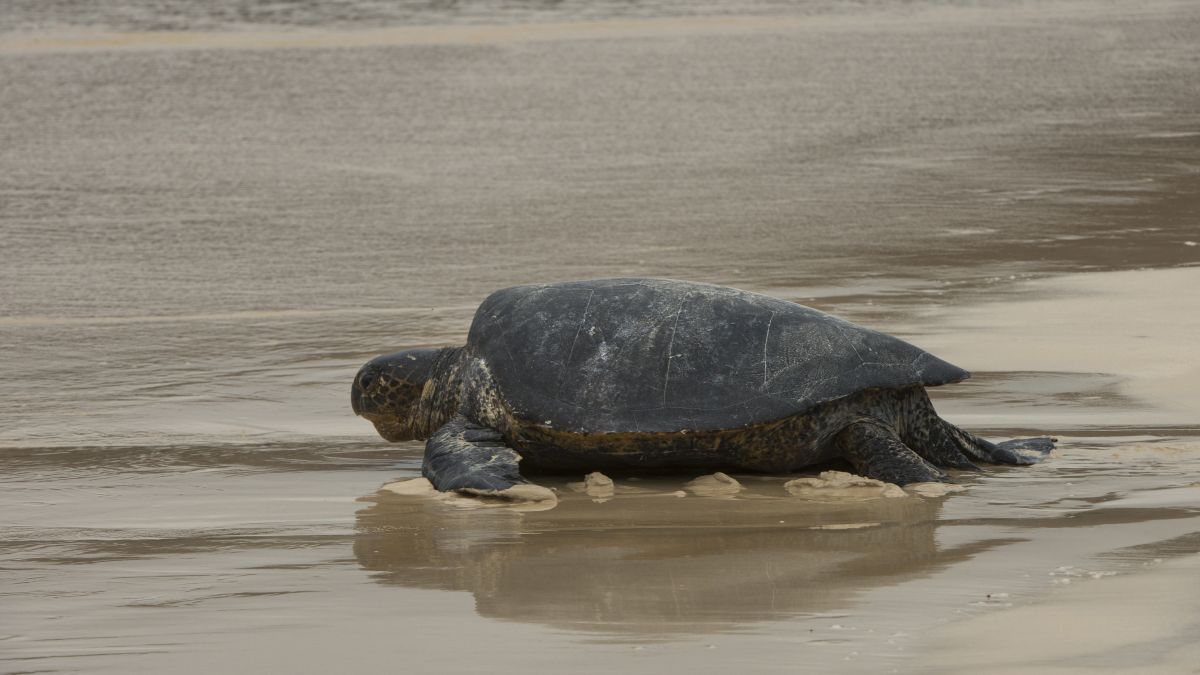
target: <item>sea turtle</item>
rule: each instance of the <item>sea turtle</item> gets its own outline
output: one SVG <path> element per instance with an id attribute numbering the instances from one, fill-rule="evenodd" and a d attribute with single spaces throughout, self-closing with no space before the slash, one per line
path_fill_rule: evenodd
<path id="1" fill-rule="evenodd" d="M 948 480 L 942 468 L 978 470 L 973 461 L 1014 465 L 1035 464 L 1054 447 L 1051 437 L 990 443 L 939 418 L 924 388 L 967 379 L 969 373 L 901 340 L 789 301 L 727 287 L 666 279 L 620 278 L 518 286 L 492 292 L 477 309 L 465 347 L 411 349 L 378 357 L 363 365 L 352 385 L 352 407 L 388 441 L 426 440 L 423 473 L 438 490 L 501 495 L 528 483 L 519 469 L 560 472 L 722 469 L 782 473 L 841 458 L 865 476 L 897 484 Z"/>

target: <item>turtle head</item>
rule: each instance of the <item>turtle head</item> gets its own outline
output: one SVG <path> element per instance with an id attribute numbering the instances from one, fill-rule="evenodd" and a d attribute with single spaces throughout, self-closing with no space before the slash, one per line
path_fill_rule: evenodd
<path id="1" fill-rule="evenodd" d="M 435 390 L 442 388 L 439 378 L 447 349 L 420 348 L 379 356 L 366 363 L 358 372 L 352 385 L 351 402 L 354 413 L 370 421 L 384 439 L 393 442 L 427 438 L 430 428 L 431 401 L 442 398 L 434 395 Z"/>

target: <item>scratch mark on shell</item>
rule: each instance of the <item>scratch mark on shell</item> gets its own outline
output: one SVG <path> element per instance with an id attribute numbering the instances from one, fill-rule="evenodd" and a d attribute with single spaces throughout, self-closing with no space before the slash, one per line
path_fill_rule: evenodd
<path id="1" fill-rule="evenodd" d="M 860 365 L 866 365 L 866 360 L 859 351 L 850 337 L 849 337 L 844 329 L 843 321 L 835 318 L 831 323 L 841 336 L 843 339 L 845 345 L 850 347 L 851 349 L 860 360 Z M 851 325 L 852 329 L 858 327 Z"/>
<path id="2" fill-rule="evenodd" d="M 563 368 L 560 376 L 557 396 L 560 395 L 566 379 L 566 370 L 569 366 L 580 335 L 586 322 L 589 309 L 595 294 L 595 290 L 592 290 L 581 315 L 580 321 L 566 359 L 563 364 Z"/>
<path id="3" fill-rule="evenodd" d="M 668 386 L 671 366 L 671 362 L 673 358 L 673 345 L 677 330 L 678 323 L 685 301 L 681 301 L 674 318 L 671 337 L 668 344 L 666 370 L 663 384 L 662 403 L 663 407 L 667 405 Z"/>
<path id="4" fill-rule="evenodd" d="M 766 391 L 768 384 L 768 349 L 770 332 L 773 321 L 777 313 L 772 310 L 767 326 L 763 346 L 763 390 Z"/>

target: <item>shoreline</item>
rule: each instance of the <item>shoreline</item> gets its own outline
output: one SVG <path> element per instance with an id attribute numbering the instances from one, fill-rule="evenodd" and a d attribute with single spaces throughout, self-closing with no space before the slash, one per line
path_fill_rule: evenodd
<path id="1" fill-rule="evenodd" d="M 1093 17 L 1122 16 L 1127 11 L 1119 5 L 1098 0 L 1058 0 L 1051 6 L 1042 6 L 1033 11 L 1019 4 L 991 7 L 909 7 L 901 11 L 875 8 L 865 14 L 872 22 L 864 24 L 864 14 L 829 8 L 815 14 L 663 16 L 567 21 L 539 21 L 520 23 L 436 23 L 370 28 L 317 30 L 305 27 L 275 27 L 268 29 L 205 31 L 112 31 L 81 28 L 0 33 L 0 55 L 71 53 L 101 51 L 193 50 L 198 49 L 317 49 L 458 45 L 493 45 L 570 41 L 718 36 L 768 32 L 787 33 L 805 30 L 871 32 L 909 27 L 920 30 L 936 25 L 972 24 L 984 21 L 993 25 L 1022 25 L 1045 19 L 1071 19 L 1086 11 Z M 1178 0 L 1157 0 L 1139 7 L 1141 13 L 1173 10 L 1186 5 Z"/>
<path id="2" fill-rule="evenodd" d="M 1176 674 L 1195 655 L 1185 643 L 1200 606 L 1193 588 L 1200 552 L 1200 315 L 1200 121 L 1193 95 L 1200 10 L 1184 0 L 949 3 L 927 0 L 899 9 L 835 0 L 777 20 L 765 12 L 786 0 L 748 0 L 732 9 L 661 3 L 395 5 L 125 0 L 85 7 L 54 0 L 15 7 L 12 26 L 79 24 L 112 29 L 0 34 L 0 66 L 9 103 L 0 124 L 0 218 L 9 264 L 0 265 L 0 328 L 14 346 L 0 352 L 0 661 L 7 670 L 204 673 L 247 669 L 325 674 L 353 668 L 478 673 L 481 653 L 496 672 L 645 673 L 971 671 L 1091 673 L 1093 665 Z M 461 342 L 483 297 L 510 284 L 615 276 L 676 277 L 728 285 L 799 302 L 912 342 L 976 375 L 930 392 L 941 417 L 989 438 L 1058 435 L 1061 444 L 1046 463 L 953 475 L 962 491 L 935 498 L 821 493 L 787 477 L 737 474 L 713 491 L 714 476 L 612 476 L 611 495 L 576 475 L 535 478 L 558 493 L 551 510 L 393 493 L 381 486 L 420 475 L 422 443 L 387 444 L 349 409 L 349 385 L 362 362 L 383 352 Z M 447 24 L 383 27 L 363 22 L 412 11 Z M 675 10 L 731 16 L 627 18 Z M 472 12 L 492 17 L 488 25 L 448 24 Z M 330 29 L 271 27 L 269 19 Z"/>

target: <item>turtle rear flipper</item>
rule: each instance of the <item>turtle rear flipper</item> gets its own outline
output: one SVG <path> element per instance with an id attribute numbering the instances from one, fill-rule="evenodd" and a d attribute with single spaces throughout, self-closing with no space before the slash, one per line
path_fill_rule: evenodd
<path id="1" fill-rule="evenodd" d="M 454 491 L 479 496 L 487 496 L 526 501 L 555 500 L 554 493 L 543 487 L 531 484 L 519 472 L 520 455 L 506 445 L 500 433 L 493 429 L 475 424 L 461 414 L 455 416 L 428 439 L 423 462 L 422 473 L 438 491 Z"/>
<path id="2" fill-rule="evenodd" d="M 1031 465 L 1043 461 L 1055 447 L 1056 438 L 1050 437 L 1038 437 L 1025 439 L 1015 439 L 990 445 L 994 447 L 993 456 L 996 463 L 1019 465 Z"/>
<path id="3" fill-rule="evenodd" d="M 1043 437 L 1010 440 L 999 443 L 994 443 L 963 430 L 944 420 L 939 420 L 940 424 L 933 435 L 945 437 L 957 446 L 965 454 L 975 460 L 993 464 L 1008 465 L 1031 465 L 1043 461 L 1054 448 L 1056 439 L 1051 437 Z"/>
<path id="4" fill-rule="evenodd" d="M 846 460 L 851 463 L 859 474 L 871 478 L 903 486 L 910 483 L 943 482 L 947 480 L 947 476 L 903 443 L 893 431 L 881 422 L 871 419 L 861 419 L 852 423 L 839 433 L 835 441 Z"/>

